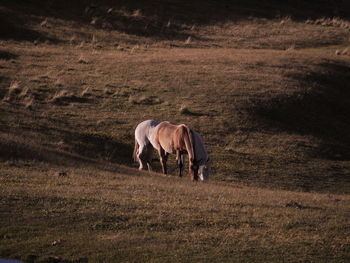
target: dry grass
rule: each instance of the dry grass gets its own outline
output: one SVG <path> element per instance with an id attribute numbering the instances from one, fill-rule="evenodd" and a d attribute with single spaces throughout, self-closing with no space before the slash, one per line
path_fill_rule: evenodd
<path id="1" fill-rule="evenodd" d="M 341 262 L 349 259 L 349 235 L 348 222 L 350 200 L 348 195 L 325 195 L 313 193 L 299 193 L 284 191 L 273 191 L 214 183 L 202 184 L 190 184 L 188 180 L 144 174 L 135 175 L 135 171 L 129 170 L 121 174 L 118 167 L 113 168 L 113 172 L 86 166 L 82 168 L 67 167 L 64 171 L 55 166 L 40 166 L 34 169 L 19 163 L 16 168 L 3 162 L 2 167 L 1 184 L 5 186 L 1 189 L 2 213 L 0 231 L 5 238 L 1 240 L 0 253 L 3 257 L 20 257 L 25 260 L 29 255 L 36 255 L 40 261 L 55 256 L 65 259 L 88 258 L 89 262 L 123 262 L 131 260 L 140 261 L 186 262 L 190 261 L 213 262 L 267 262 L 294 261 L 297 254 L 298 260 L 311 260 L 315 262 Z M 298 206 L 289 206 L 294 202 Z M 16 250 L 20 244 L 21 251 Z"/>
<path id="2" fill-rule="evenodd" d="M 129 146 L 128 150 L 112 157 L 113 161 L 128 160 L 133 142 L 133 128 L 139 122 L 145 119 L 169 120 L 187 123 L 202 134 L 213 158 L 214 178 L 231 182 L 241 181 L 257 186 L 279 187 L 305 190 L 348 191 L 348 183 L 345 176 L 337 179 L 340 184 L 333 184 L 334 176 L 346 173 L 349 168 L 346 150 L 348 126 L 339 111 L 333 120 L 329 112 L 320 113 L 321 119 L 307 113 L 319 109 L 323 99 L 313 97 L 316 91 L 328 97 L 331 91 L 331 99 L 336 104 L 346 105 L 348 99 L 347 95 L 337 96 L 346 81 L 347 56 L 334 57 L 332 49 L 296 50 L 289 51 L 213 49 L 151 49 L 133 54 L 108 49 L 91 52 L 91 48 L 81 49 L 77 55 L 74 47 L 68 47 L 61 53 L 53 46 L 43 46 L 39 49 L 29 50 L 19 44 L 11 51 L 21 55 L 17 62 L 22 64 L 19 81 L 35 96 L 36 114 L 23 116 L 20 108 L 14 108 L 14 113 L 6 116 L 6 122 L 28 123 L 33 128 L 28 131 L 20 123 L 18 127 L 8 129 L 24 136 L 41 136 L 42 132 L 37 127 L 48 127 L 52 132 L 45 134 L 44 141 L 50 141 L 57 136 L 80 141 L 85 137 L 80 131 L 85 130 L 92 134 L 102 134 L 111 140 Z M 344 131 L 338 141 L 326 141 L 329 131 L 339 132 L 335 127 L 340 125 Z M 94 62 L 89 64 L 76 63 L 81 55 Z M 104 149 L 99 153 L 82 152 L 78 146 L 76 154 L 104 155 Z M 28 80 L 26 76 L 46 76 L 33 82 Z M 182 114 L 180 109 L 184 104 L 191 114 Z M 35 67 L 31 67 L 33 57 L 40 57 Z M 51 116 L 55 121 L 43 118 L 39 120 L 34 116 Z M 7 76 L 14 74 L 16 68 L 9 67 Z M 296 107 L 297 102 L 312 108 Z M 312 127 L 323 127 L 319 133 Z M 341 166 L 340 170 L 332 170 L 334 166 Z M 281 106 L 285 99 L 291 102 Z M 271 181 L 271 175 L 280 178 Z M 284 119 L 277 114 L 283 111 Z M 58 108 L 51 105 L 71 107 Z M 331 76 L 337 76 L 332 83 Z M 51 59 L 55 55 L 55 64 Z M 61 84 L 57 87 L 57 78 Z M 283 163 L 290 164 L 286 168 Z M 3 105 L 3 110 L 9 110 Z M 311 184 L 314 179 L 317 183 Z"/>
<path id="3" fill-rule="evenodd" d="M 0 6 L 6 31 L 0 45 L 0 180 L 0 258 L 36 258 L 35 262 L 51 262 L 47 258 L 56 256 L 69 260 L 88 257 L 89 262 L 124 262 L 128 261 L 173 262 L 347 262 L 349 258 L 350 128 L 348 115 L 350 58 L 347 50 L 350 44 L 346 18 L 324 18 L 322 23 L 317 22 L 329 9 L 319 7 L 307 22 L 308 8 L 295 15 L 287 13 L 289 4 L 276 4 L 281 12 L 277 15 L 262 2 L 255 6 L 245 1 L 236 1 L 234 6 L 217 4 L 217 13 L 212 12 L 213 3 L 202 1 L 191 18 L 188 7 L 198 2 L 192 2 L 183 9 L 174 5 L 155 16 L 153 12 L 164 5 L 148 8 L 128 4 L 124 7 L 104 3 L 93 7 L 74 2 L 70 11 L 57 13 L 52 5 L 61 6 L 59 1 L 48 3 L 46 8 L 56 15 L 43 14 L 35 0 L 26 7 L 10 1 L 7 7 Z M 138 172 L 131 160 L 134 140 L 133 133 L 136 124 L 146 119 L 166 120 L 187 124 L 202 135 L 212 160 L 211 182 L 207 184 L 192 184 L 189 179 Z M 159 163 L 154 161 L 155 171 L 160 171 Z M 175 161 L 173 155 L 169 160 L 171 168 Z"/>
<path id="4" fill-rule="evenodd" d="M 10 102 L 16 99 L 21 92 L 21 88 L 19 82 L 17 81 L 13 81 L 8 89 L 7 95 L 6 93 L 5 97 L 4 95 L 3 102 Z"/>

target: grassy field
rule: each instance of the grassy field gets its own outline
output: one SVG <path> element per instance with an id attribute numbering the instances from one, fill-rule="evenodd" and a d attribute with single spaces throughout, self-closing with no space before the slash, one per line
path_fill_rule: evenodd
<path id="1" fill-rule="evenodd" d="M 31 262 L 189 262 L 346 262 L 350 260 L 350 121 L 348 108 L 350 104 L 350 8 L 347 3 L 328 1 L 296 1 L 292 4 L 273 1 L 194 1 L 190 3 L 183 1 L 100 1 L 98 5 L 85 1 L 49 1 L 45 4 L 34 0 L 25 4 L 20 1 L 2 1 L 0 7 L 0 258 L 16 258 Z M 189 179 L 138 171 L 131 158 L 134 143 L 133 132 L 137 124 L 146 119 L 166 120 L 187 124 L 202 135 L 212 160 L 212 174 L 209 184 L 191 183 Z M 160 165 L 154 160 L 155 171 L 160 171 Z M 172 156 L 170 166 L 175 164 Z"/>
<path id="2" fill-rule="evenodd" d="M 87 259 L 91 262 L 288 262 L 347 262 L 349 258 L 349 212 L 350 200 L 349 195 L 324 194 L 296 192 L 246 187 L 242 185 L 213 182 L 206 184 L 195 184 L 183 179 L 164 177 L 157 174 L 139 173 L 132 169 L 104 166 L 71 167 L 66 170 L 67 176 L 59 177 L 56 173 L 60 166 L 37 164 L 18 163 L 14 165 L 2 165 L 1 189 L 1 256 L 28 259 L 36 257 L 37 262 L 54 262 L 55 257 L 67 260 Z"/>

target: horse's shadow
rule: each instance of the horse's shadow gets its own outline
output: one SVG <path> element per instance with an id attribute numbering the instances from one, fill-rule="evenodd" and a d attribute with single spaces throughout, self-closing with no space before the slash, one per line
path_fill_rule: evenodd
<path id="1" fill-rule="evenodd" d="M 102 161 L 130 166 L 132 165 L 132 156 L 133 148 L 131 143 L 122 142 L 117 138 L 105 135 L 72 132 L 65 130 L 44 127 L 36 131 L 48 138 L 57 138 L 49 144 L 45 143 L 39 143 L 34 140 L 25 139 L 26 136 L 12 133 L 10 130 L 2 129 L 2 135 L 0 132 L 0 160 L 27 160 L 42 161 L 58 165 L 66 163 L 89 162 L 95 162 Z"/>

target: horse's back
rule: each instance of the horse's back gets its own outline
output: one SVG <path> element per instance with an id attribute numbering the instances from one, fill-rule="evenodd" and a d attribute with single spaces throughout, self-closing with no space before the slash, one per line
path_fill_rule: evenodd
<path id="1" fill-rule="evenodd" d="M 175 125 L 167 121 L 164 121 L 160 123 L 157 128 L 157 133 L 158 137 L 162 138 L 171 138 L 176 130 L 177 129 L 177 125 Z"/>
<path id="2" fill-rule="evenodd" d="M 175 125 L 167 121 L 164 121 L 159 124 L 157 128 L 157 136 L 156 140 L 160 145 L 166 152 L 171 153 L 175 151 L 176 150 L 184 150 L 186 149 L 185 142 L 185 137 L 189 128 L 185 125 L 184 124 L 176 125 Z"/>
<path id="3" fill-rule="evenodd" d="M 154 120 L 146 120 L 138 124 L 135 130 L 135 138 L 138 142 L 140 144 L 146 144 L 151 143 L 153 146 L 154 142 L 153 137 L 153 133 L 159 122 Z"/>

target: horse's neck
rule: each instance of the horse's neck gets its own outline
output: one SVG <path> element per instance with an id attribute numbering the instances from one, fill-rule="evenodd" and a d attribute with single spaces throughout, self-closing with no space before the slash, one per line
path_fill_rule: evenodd
<path id="1" fill-rule="evenodd" d="M 196 132 L 192 132 L 193 134 L 193 138 L 194 148 L 193 146 L 195 153 L 196 161 L 199 162 L 201 163 L 199 164 L 205 163 L 208 157 L 202 141 L 200 137 Z"/>
<path id="2" fill-rule="evenodd" d="M 191 162 L 195 161 L 195 156 L 193 140 L 192 132 L 191 131 L 186 125 L 182 124 L 183 125 L 179 125 L 177 129 L 177 136 L 179 136 L 178 139 L 183 140 L 184 145 L 185 143 L 185 148 L 189 157 L 190 161 Z M 178 143 L 179 146 L 183 143 L 179 142 Z M 180 131 L 181 129 L 181 133 Z"/>
<path id="3" fill-rule="evenodd" d="M 193 160 L 196 160 L 195 147 L 194 135 L 192 131 L 187 127 L 187 131 L 190 142 L 192 155 Z"/>

